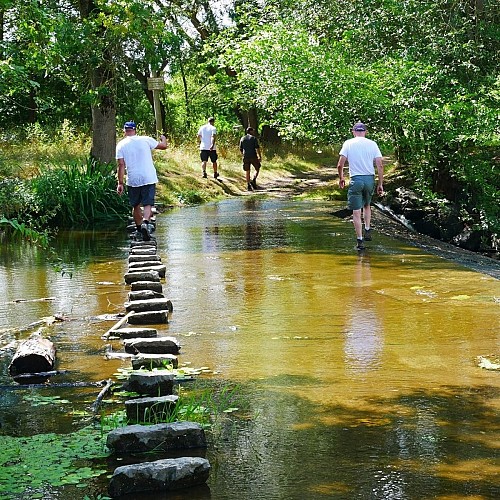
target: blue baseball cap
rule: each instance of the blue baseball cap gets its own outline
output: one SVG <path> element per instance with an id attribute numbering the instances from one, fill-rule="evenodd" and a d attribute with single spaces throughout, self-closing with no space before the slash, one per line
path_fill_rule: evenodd
<path id="1" fill-rule="evenodd" d="M 353 130 L 356 131 L 365 131 L 367 130 L 366 125 L 361 122 L 357 122 L 353 127 Z"/>
<path id="2" fill-rule="evenodd" d="M 133 121 L 126 121 L 124 125 L 124 129 L 136 129 L 136 123 Z"/>

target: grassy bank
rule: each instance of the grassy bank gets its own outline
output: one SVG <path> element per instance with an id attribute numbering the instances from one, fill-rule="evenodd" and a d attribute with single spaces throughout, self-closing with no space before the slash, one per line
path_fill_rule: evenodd
<path id="1" fill-rule="evenodd" d="M 153 153 L 160 181 L 158 188 L 157 202 L 167 205 L 199 203 L 229 196 L 239 195 L 246 191 L 245 173 L 242 169 L 237 137 L 220 137 L 218 146 L 219 170 L 223 183 L 215 182 L 211 175 L 212 169 L 209 162 L 207 169 L 210 178 L 204 180 L 201 175 L 201 163 L 196 142 L 170 146 L 166 152 L 157 151 Z M 53 133 L 36 126 L 23 130 L 22 136 L 14 133 L 4 136 L 0 142 L 0 180 L 7 178 L 28 179 L 39 176 L 40 172 L 55 168 L 65 168 L 77 162 L 85 163 L 90 149 L 90 137 L 78 134 L 69 127 L 63 127 Z M 259 180 L 262 185 L 272 183 L 277 179 L 286 178 L 313 171 L 325 165 L 332 166 L 332 176 L 335 171 L 337 152 L 331 147 L 320 150 L 307 146 L 282 145 L 284 146 L 264 146 L 262 168 Z M 116 168 L 111 164 L 110 169 Z"/>

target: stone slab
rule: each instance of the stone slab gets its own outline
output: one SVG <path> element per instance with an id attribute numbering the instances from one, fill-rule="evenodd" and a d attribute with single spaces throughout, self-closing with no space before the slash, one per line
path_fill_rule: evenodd
<path id="1" fill-rule="evenodd" d="M 145 353 L 148 354 L 178 354 L 181 348 L 175 338 L 163 336 L 164 337 L 137 339 L 124 339 L 124 348 L 126 352 L 133 354 Z"/>
<path id="2" fill-rule="evenodd" d="M 133 369 L 138 370 L 136 369 L 144 368 L 150 370 L 153 368 L 160 368 L 166 365 L 172 365 L 173 369 L 178 367 L 178 359 L 176 355 L 170 354 L 148 354 L 142 353 L 132 357 L 131 360 Z"/>
<path id="3" fill-rule="evenodd" d="M 129 454 L 146 452 L 151 451 L 159 452 L 163 451 L 196 448 L 207 448 L 207 442 L 205 432 L 202 426 L 198 423 L 183 421 L 169 423 L 163 423 L 147 426 L 136 424 L 117 428 L 109 432 L 107 436 L 107 445 L 110 450 L 117 454 Z"/>
<path id="4" fill-rule="evenodd" d="M 148 281 L 136 281 L 132 283 L 131 284 L 131 291 L 148 290 L 150 290 L 156 292 L 162 293 L 163 290 L 162 285 L 160 282 Z"/>
<path id="5" fill-rule="evenodd" d="M 164 324 L 168 323 L 168 310 L 162 310 L 160 311 L 151 311 L 135 313 L 128 316 L 127 320 L 129 324 L 134 325 L 147 325 Z"/>
<path id="6" fill-rule="evenodd" d="M 199 457 L 182 457 L 173 459 L 168 459 L 123 466 L 116 468 L 111 478 L 108 490 L 110 496 L 114 498 L 130 494 L 136 494 L 140 492 L 163 492 L 201 485 L 209 479 L 210 465 L 207 459 Z"/>
<path id="7" fill-rule="evenodd" d="M 125 407 L 127 418 L 128 420 L 133 422 L 156 423 L 167 420 L 170 416 L 178 400 L 178 396 L 174 395 L 165 395 L 167 396 L 135 398 L 125 401 Z"/>

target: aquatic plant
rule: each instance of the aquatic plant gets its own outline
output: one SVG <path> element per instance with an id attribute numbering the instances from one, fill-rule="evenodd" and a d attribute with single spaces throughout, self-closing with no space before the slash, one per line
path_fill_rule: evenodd
<path id="1" fill-rule="evenodd" d="M 22 437 L 0 436 L 0 500 L 9 499 L 18 494 L 22 494 L 26 491 L 27 481 L 27 474 L 29 474 L 30 498 L 43 498 L 44 487 L 50 486 L 57 487 L 67 485 L 77 485 L 80 489 L 86 486 L 85 481 L 107 473 L 107 470 L 94 465 L 89 461 L 98 458 L 106 457 L 110 454 L 105 445 L 105 436 L 96 428 L 90 426 L 68 434 L 41 434 L 28 437 Z"/>

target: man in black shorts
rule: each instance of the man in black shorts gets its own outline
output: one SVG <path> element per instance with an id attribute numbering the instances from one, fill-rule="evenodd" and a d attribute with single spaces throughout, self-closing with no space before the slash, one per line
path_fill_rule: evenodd
<path id="1" fill-rule="evenodd" d="M 251 191 L 257 188 L 256 180 L 259 174 L 262 158 L 258 141 L 254 134 L 256 133 L 252 127 L 248 127 L 246 130 L 246 135 L 240 139 L 239 148 L 243 156 L 243 169 L 246 175 L 247 189 Z M 251 165 L 253 165 L 255 170 L 255 174 L 252 180 L 250 180 L 250 173 Z"/>

